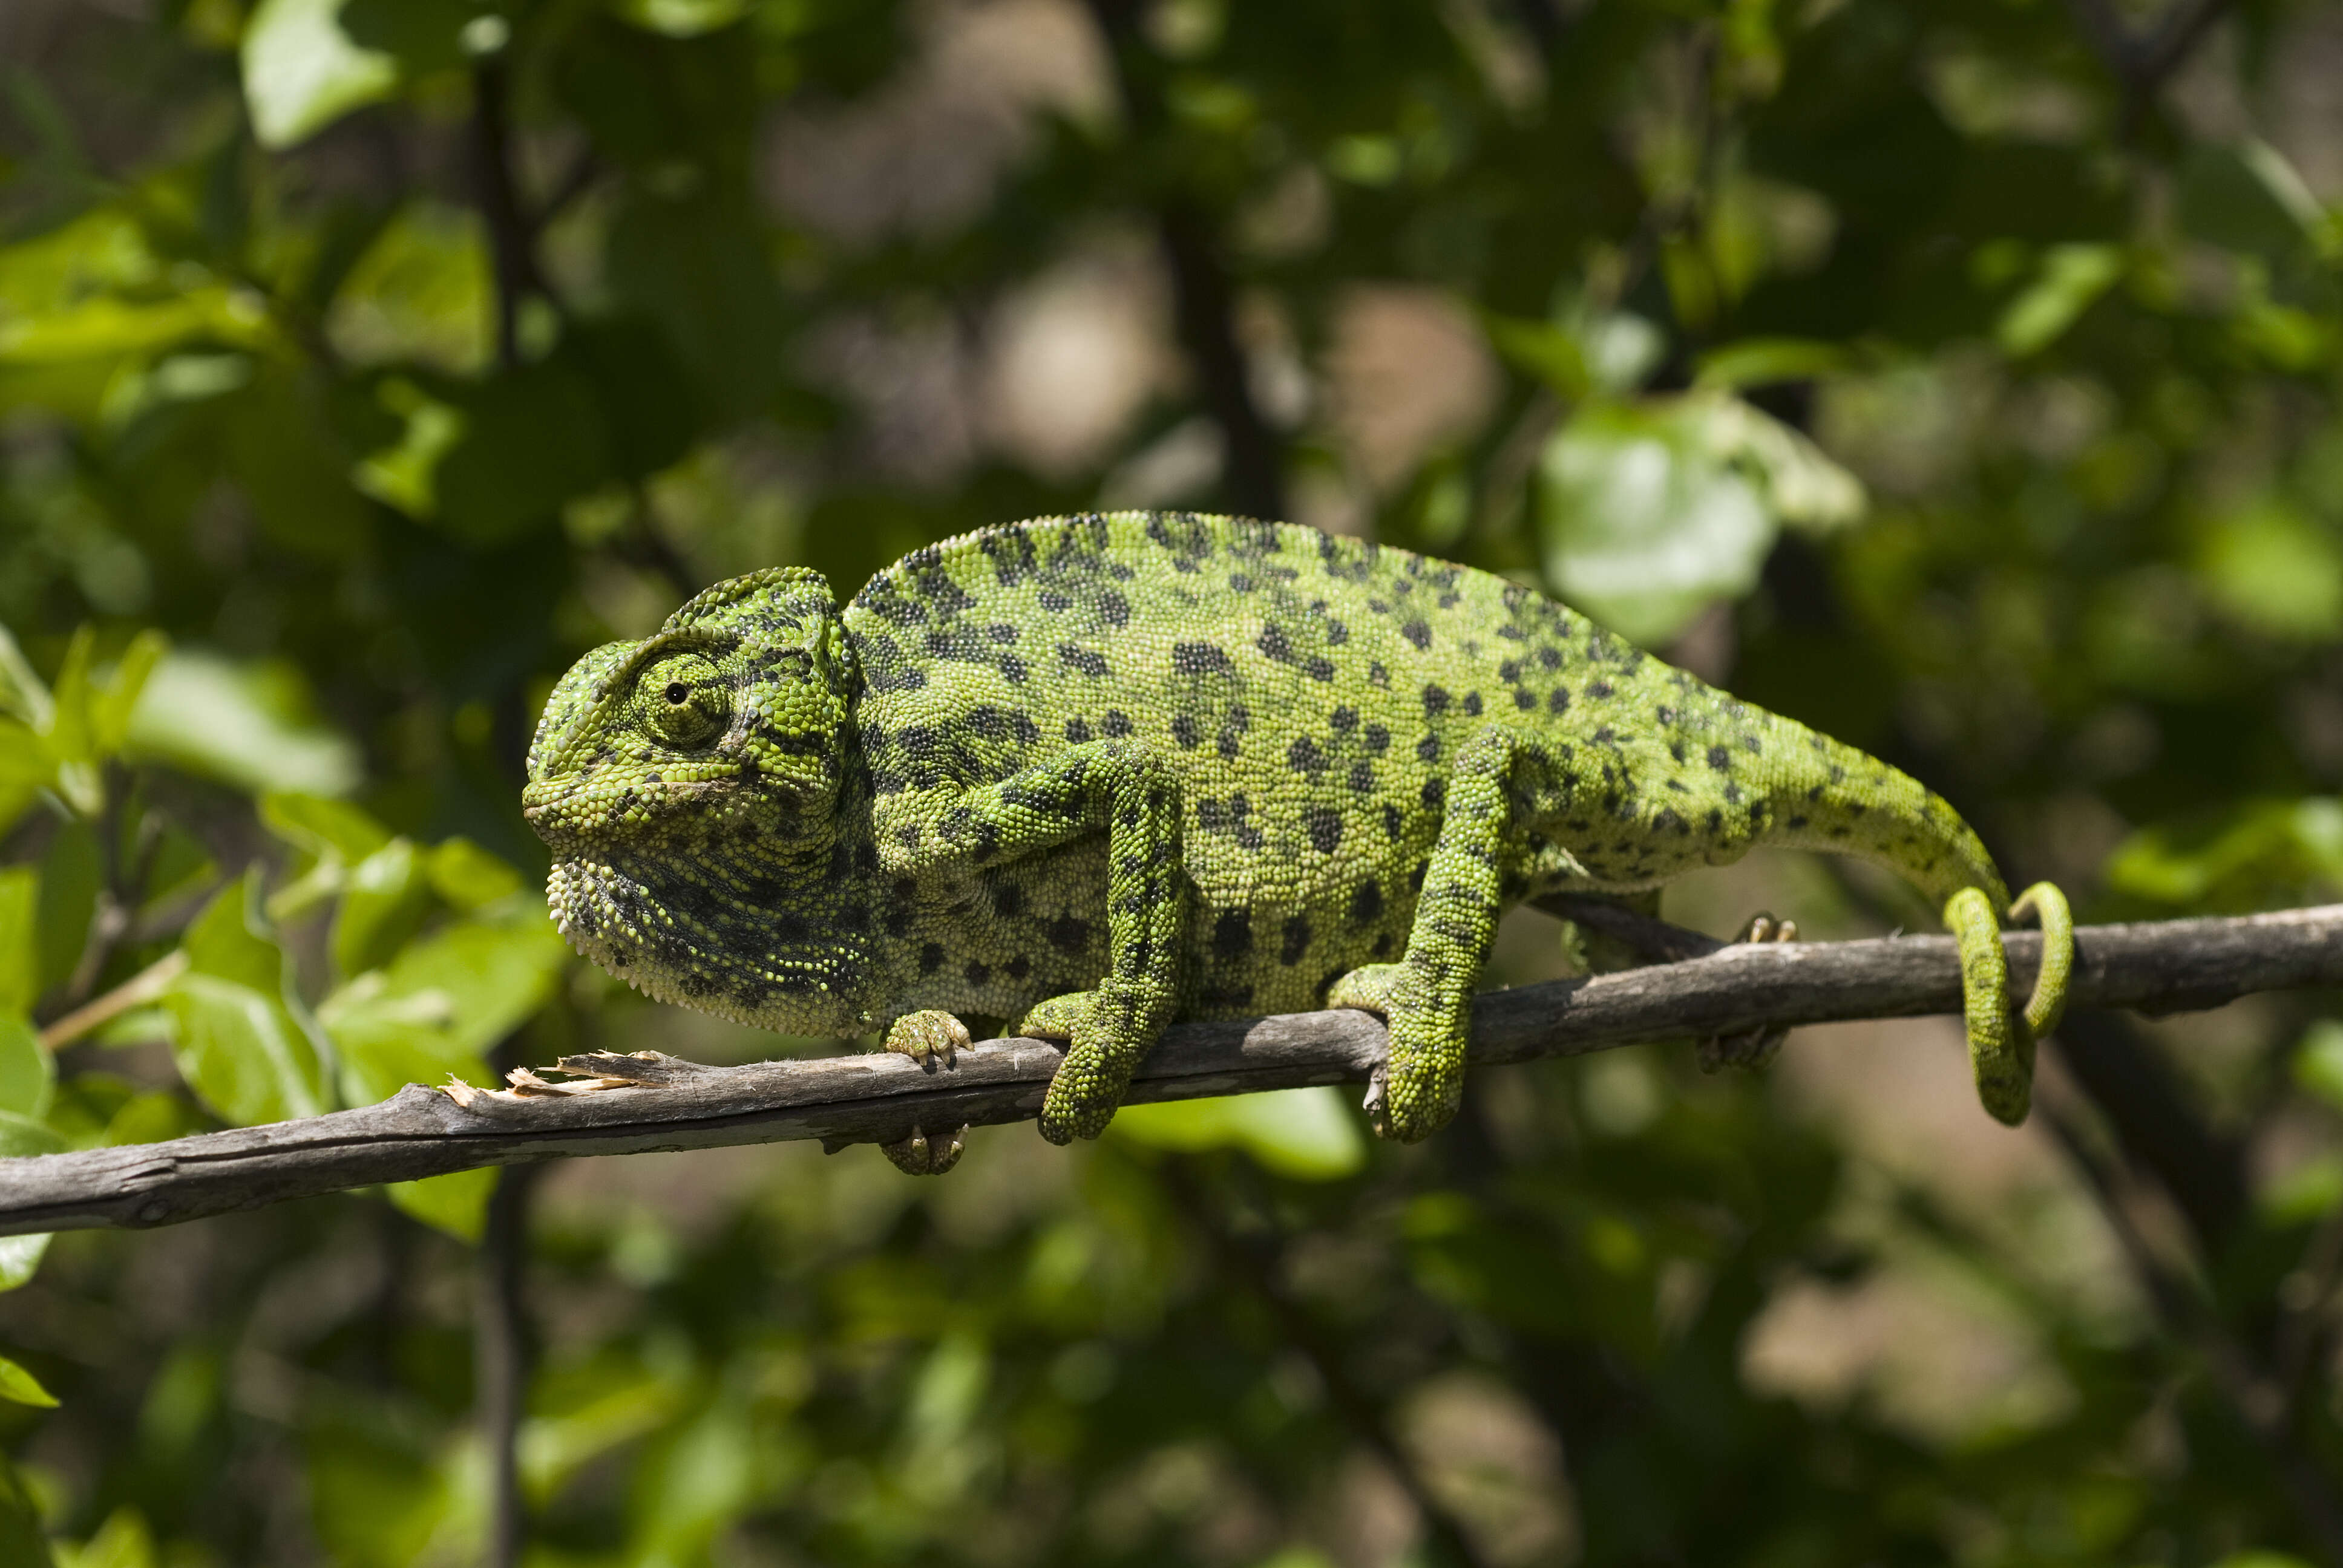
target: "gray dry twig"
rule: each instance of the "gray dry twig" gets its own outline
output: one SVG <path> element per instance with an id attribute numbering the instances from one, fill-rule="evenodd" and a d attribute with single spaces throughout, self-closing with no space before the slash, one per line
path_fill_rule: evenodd
<path id="1" fill-rule="evenodd" d="M 883 1052 L 711 1068 L 655 1054 L 565 1058 L 566 1084 L 520 1073 L 516 1090 L 449 1092 L 411 1085 L 383 1103 L 308 1119 L 136 1145 L 0 1161 L 0 1234 L 172 1223 L 317 1194 L 470 1169 L 548 1160 L 819 1138 L 829 1147 L 1034 1118 L 1061 1051 L 1050 1043 L 1013 1038 L 978 1045 L 944 1068 Z M 1677 962 L 1485 994 L 1476 1001 L 1472 1060 L 1479 1068 L 1665 1039 L 1694 1039 L 1776 1026 L 1959 1012 L 1961 983 L 1951 938 L 1910 936 L 1842 942 L 1726 947 Z M 2167 1012 L 2212 1007 L 2252 992 L 2343 985 L 2343 904 L 2251 916 L 2084 928 L 2070 1005 Z M 1385 1031 L 1369 1014 L 1342 1010 L 1174 1027 L 1141 1066 L 1129 1098 L 1141 1103 L 1367 1081 L 1385 1055 Z M 2006 937 L 2015 987 L 2030 987 L 2040 939 L 2020 931 Z"/>

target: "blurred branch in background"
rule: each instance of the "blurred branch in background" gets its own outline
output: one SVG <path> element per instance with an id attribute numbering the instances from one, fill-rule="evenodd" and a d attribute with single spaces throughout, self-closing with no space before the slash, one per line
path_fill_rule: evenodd
<path id="1" fill-rule="evenodd" d="M 0 1236 L 95 1226 L 152 1227 L 322 1192 L 539 1159 L 817 1138 L 829 1146 L 901 1140 L 915 1131 L 1031 1120 L 1061 1054 L 1045 1041 L 1008 1040 L 980 1044 L 940 1070 L 887 1052 L 729 1068 L 605 1052 L 563 1059 L 576 1083 L 548 1082 L 523 1072 L 513 1091 L 407 1089 L 378 1106 L 139 1147 L 0 1161 Z M 1698 959 L 1484 995 L 1475 1006 L 1472 1060 L 1478 1067 L 1594 1051 L 1652 1040 L 1739 1033 L 1769 1027 L 1959 1011 L 1961 983 L 1950 938 L 1914 937 L 1845 942 L 1724 946 Z M 2210 1007 L 2263 990 L 2343 985 L 2343 905 L 2244 917 L 2081 929 L 2069 1006 L 2173 1010 Z M 1141 1103 L 1368 1080 L 1387 1050 L 1381 1024 L 1365 1013 L 1336 1010 L 1241 1022 L 1175 1026 L 1139 1068 L 1129 1099 Z M 2007 936 L 2013 987 L 2029 984 L 2040 939 L 2021 931 Z"/>

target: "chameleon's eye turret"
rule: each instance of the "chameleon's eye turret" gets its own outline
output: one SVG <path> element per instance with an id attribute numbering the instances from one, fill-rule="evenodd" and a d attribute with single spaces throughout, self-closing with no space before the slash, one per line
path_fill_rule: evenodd
<path id="1" fill-rule="evenodd" d="M 698 653 L 679 653 L 646 668 L 637 686 L 638 702 L 649 729 L 664 743 L 680 750 L 699 749 L 713 743 L 729 729 L 732 716 L 731 684 L 713 662 Z"/>

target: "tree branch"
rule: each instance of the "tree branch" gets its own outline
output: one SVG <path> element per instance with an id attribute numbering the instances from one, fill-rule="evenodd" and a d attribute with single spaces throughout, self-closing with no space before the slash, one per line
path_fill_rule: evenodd
<path id="1" fill-rule="evenodd" d="M 147 1228 L 331 1191 L 468 1169 L 548 1160 L 819 1138 L 827 1147 L 902 1139 L 915 1126 L 939 1130 L 1032 1120 L 1061 1054 L 1054 1044 L 1018 1039 L 984 1042 L 945 1069 L 884 1053 L 711 1068 L 654 1054 L 568 1057 L 562 1066 L 587 1081 L 551 1085 L 527 1074 L 518 1091 L 465 1091 L 468 1109 L 443 1091 L 411 1086 L 375 1107 L 156 1143 L 0 1160 L 0 1235 L 97 1227 Z M 1485 994 L 1475 1002 L 1472 1061 L 1479 1068 L 1641 1042 L 1819 1022 L 1959 1012 L 1961 979 L 1951 938 L 1926 935 L 1842 942 L 1734 946 L 1680 962 Z M 2212 1007 L 2258 990 L 2343 986 L 2343 904 L 2253 916 L 2086 928 L 2079 931 L 2070 1005 L 2173 1011 Z M 1175 1027 L 1138 1070 L 1131 1101 L 1169 1101 L 1363 1081 L 1384 1060 L 1386 1032 L 1369 1014 L 1340 1010 Z M 2038 934 L 2006 935 L 2013 986 L 2024 991 L 2038 961 Z"/>

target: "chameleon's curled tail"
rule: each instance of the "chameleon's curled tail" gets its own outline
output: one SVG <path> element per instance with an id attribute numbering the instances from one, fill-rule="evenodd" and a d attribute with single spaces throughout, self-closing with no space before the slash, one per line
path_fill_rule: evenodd
<path id="1" fill-rule="evenodd" d="M 1963 976 L 1965 1020 L 1978 1096 L 1990 1115 L 2013 1127 L 2028 1112 L 2036 1040 L 2054 1028 L 2063 1011 L 2074 956 L 2072 917 L 2063 892 L 2046 881 L 2029 888 L 2013 903 L 1982 842 L 1947 803 L 1905 773 L 1837 741 L 1782 719 L 1782 742 L 1772 749 L 1787 763 L 1769 798 L 1771 819 L 1759 841 L 1834 850 L 1874 860 L 1899 872 L 1943 904 L 1945 923 L 1958 943 Z M 2022 1010 L 2012 1009 L 2000 926 L 2004 909 L 2011 921 L 2036 917 L 2043 931 L 2042 959 L 2030 998 Z"/>

